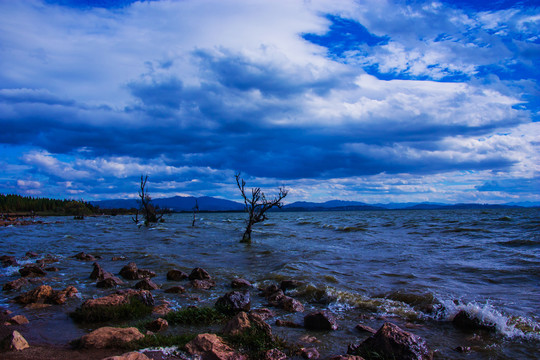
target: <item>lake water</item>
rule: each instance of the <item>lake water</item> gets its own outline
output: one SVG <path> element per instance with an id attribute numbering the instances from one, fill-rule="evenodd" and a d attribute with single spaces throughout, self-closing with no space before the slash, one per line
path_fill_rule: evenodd
<path id="1" fill-rule="evenodd" d="M 76 260 L 72 256 L 81 251 L 101 256 L 99 262 L 105 270 L 116 273 L 130 261 L 158 273 L 153 280 L 165 288 L 178 284 L 165 279 L 167 271 L 175 267 L 189 273 L 195 267 L 206 268 L 218 284 L 212 291 L 188 289 L 187 296 L 165 294 L 162 289 L 153 291 L 156 300 L 168 300 L 176 309 L 190 305 L 209 306 L 230 289 L 231 279 L 241 277 L 261 286 L 289 279 L 300 280 L 304 285 L 289 294 L 304 303 L 306 310 L 328 309 L 337 316 L 340 329 L 333 332 L 308 332 L 322 342 L 314 344 L 323 357 L 346 353 L 348 344 L 361 341 L 368 336 L 354 329 L 356 324 L 362 323 L 377 329 L 386 321 L 394 322 L 403 328 L 425 338 L 437 359 L 538 359 L 540 344 L 540 215 L 537 209 L 500 209 L 494 210 L 459 210 L 278 213 L 270 213 L 268 222 L 255 225 L 252 245 L 240 244 L 246 214 L 239 213 L 199 214 L 195 228 L 191 226 L 192 214 L 173 214 L 155 228 L 137 228 L 128 216 L 86 218 L 81 221 L 68 218 L 45 218 L 48 224 L 0 228 L 0 255 L 13 255 L 22 260 L 27 250 L 59 258 L 57 273 L 49 273 L 44 282 L 58 289 L 74 284 L 82 297 L 62 306 L 28 311 L 9 301 L 18 293 L 1 291 L 0 305 L 27 316 L 35 327 L 42 329 L 33 341 L 61 344 L 79 337 L 91 329 L 75 325 L 66 314 L 87 298 L 105 295 L 113 291 L 98 289 L 89 277 L 93 263 Z M 497 331 L 493 333 L 467 333 L 454 327 L 450 320 L 462 308 L 485 322 L 496 323 Z M 294 342 L 307 333 L 305 329 L 273 327 L 274 332 Z M 0 268 L 0 284 L 18 278 L 17 267 Z M 276 309 L 277 318 L 302 323 L 303 313 L 289 314 Z M 265 306 L 266 300 L 252 289 L 252 308 Z M 471 353 L 462 354 L 452 350 L 458 346 L 471 346 Z M 111 261 L 112 256 L 126 256 L 126 261 Z M 135 283 L 126 282 L 125 288 Z"/>

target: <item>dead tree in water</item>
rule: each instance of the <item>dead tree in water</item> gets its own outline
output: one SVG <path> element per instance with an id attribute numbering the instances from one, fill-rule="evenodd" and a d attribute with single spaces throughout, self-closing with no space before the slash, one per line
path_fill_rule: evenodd
<path id="1" fill-rule="evenodd" d="M 192 226 L 195 226 L 196 219 L 196 215 L 199 211 L 199 208 L 197 198 L 195 202 L 195 207 L 193 209 L 193 217 Z"/>
<path id="2" fill-rule="evenodd" d="M 162 222 L 163 220 L 163 212 L 159 212 L 151 203 L 151 198 L 148 194 L 148 190 L 147 186 L 148 174 L 144 178 L 141 174 L 140 189 L 138 194 L 140 199 L 139 201 L 139 208 L 136 213 L 135 218 L 132 217 L 132 219 L 135 223 L 139 224 L 139 220 L 138 216 L 140 211 L 142 214 L 144 221 L 144 225 L 148 227 L 153 223 Z"/>
<path id="3" fill-rule="evenodd" d="M 245 187 L 246 184 L 244 180 L 240 178 L 240 173 L 236 173 L 235 176 L 237 184 L 245 203 L 245 209 L 249 216 L 247 223 L 246 229 L 243 235 L 241 242 L 246 243 L 251 243 L 252 226 L 257 223 L 267 220 L 266 211 L 275 206 L 279 208 L 283 206 L 282 200 L 287 196 L 288 192 L 285 188 L 281 187 L 280 186 L 278 195 L 271 200 L 267 200 L 265 195 L 260 188 L 251 188 L 251 198 L 246 194 Z"/>

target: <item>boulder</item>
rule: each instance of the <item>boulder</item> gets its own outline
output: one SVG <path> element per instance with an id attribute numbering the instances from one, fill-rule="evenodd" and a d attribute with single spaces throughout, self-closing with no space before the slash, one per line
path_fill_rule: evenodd
<path id="1" fill-rule="evenodd" d="M 301 348 L 300 351 L 302 357 L 306 359 L 317 359 L 321 356 L 316 348 Z"/>
<path id="2" fill-rule="evenodd" d="M 227 293 L 218 299 L 215 305 L 216 309 L 226 314 L 233 314 L 237 313 L 241 311 L 249 311 L 251 306 L 251 301 L 249 292 L 232 291 Z"/>
<path id="3" fill-rule="evenodd" d="M 231 283 L 231 287 L 236 289 L 241 288 L 251 288 L 252 286 L 252 284 L 248 281 L 244 279 L 239 278 L 235 278 Z"/>
<path id="4" fill-rule="evenodd" d="M 246 312 L 242 311 L 237 314 L 231 319 L 227 323 L 222 331 L 226 335 L 237 335 L 249 329 L 252 325 L 248 315 Z"/>
<path id="5" fill-rule="evenodd" d="M 124 346 L 129 343 L 144 338 L 144 336 L 136 327 L 123 328 L 107 327 L 103 327 L 95 330 L 88 334 L 83 336 L 80 340 L 80 346 L 84 348 L 95 348 L 99 349 L 106 348 Z"/>
<path id="6" fill-rule="evenodd" d="M 25 338 L 17 331 L 13 331 L 12 333 L 2 340 L 1 345 L 1 349 L 5 351 L 19 351 L 24 349 L 29 348 L 29 345 Z"/>
<path id="7" fill-rule="evenodd" d="M 21 278 L 14 280 L 7 283 L 3 285 L 3 290 L 18 290 L 22 287 L 28 284 L 30 284 L 29 283 L 28 279 L 24 278 Z"/>
<path id="8" fill-rule="evenodd" d="M 95 280 L 103 280 L 104 278 L 112 276 L 112 274 L 104 271 L 102 267 L 96 262 L 94 262 L 93 266 L 93 270 L 91 274 L 90 275 L 90 279 Z"/>
<path id="9" fill-rule="evenodd" d="M 493 323 L 487 323 L 483 322 L 479 319 L 471 315 L 464 310 L 460 310 L 452 320 L 453 325 L 463 330 L 468 331 L 482 330 L 489 331 L 495 331 L 497 326 Z"/>
<path id="10" fill-rule="evenodd" d="M 116 356 L 108 357 L 101 360 L 150 360 L 152 359 L 142 353 L 134 351 L 135 352 L 131 352 Z"/>
<path id="11" fill-rule="evenodd" d="M 353 355 L 360 355 L 364 353 L 376 353 L 385 358 L 396 358 L 404 360 L 431 360 L 434 356 L 428 349 L 425 340 L 418 336 L 403 330 L 394 324 L 387 322 L 373 335 L 356 347 L 349 347 Z"/>
<path id="12" fill-rule="evenodd" d="M 172 311 L 172 309 L 170 308 L 168 303 L 165 303 L 154 307 L 152 313 L 160 316 L 164 316 L 166 315 Z"/>
<path id="13" fill-rule="evenodd" d="M 281 351 L 277 349 L 271 349 L 266 352 L 264 356 L 264 360 L 286 360 L 287 358 L 286 354 Z"/>
<path id="14" fill-rule="evenodd" d="M 137 266 L 134 262 L 130 262 L 120 270 L 119 275 L 120 275 L 126 279 L 131 280 L 136 280 L 140 279 Z"/>
<path id="15" fill-rule="evenodd" d="M 29 321 L 25 316 L 21 315 L 17 315 L 12 317 L 11 318 L 9 321 L 10 324 L 15 325 L 19 325 L 28 324 L 29 322 Z"/>
<path id="16" fill-rule="evenodd" d="M 211 280 L 202 280 L 196 279 L 191 281 L 191 284 L 193 288 L 207 290 L 215 286 L 216 285 L 215 281 Z"/>
<path id="17" fill-rule="evenodd" d="M 107 277 L 101 280 L 96 283 L 96 287 L 101 288 L 112 288 L 120 285 L 124 283 L 117 277 L 112 275 L 109 277 Z"/>
<path id="18" fill-rule="evenodd" d="M 149 323 L 145 326 L 146 329 L 153 332 L 154 333 L 160 332 L 166 330 L 168 327 L 168 323 L 165 319 L 159 318 Z"/>
<path id="19" fill-rule="evenodd" d="M 135 284 L 135 288 L 139 289 L 150 290 L 154 290 L 159 289 L 159 286 L 149 279 L 148 278 L 144 278 L 144 279 Z"/>
<path id="20" fill-rule="evenodd" d="M 305 310 L 303 304 L 301 303 L 297 300 L 293 298 L 288 296 L 284 296 L 279 302 L 279 307 L 287 311 L 292 312 L 302 312 Z"/>
<path id="21" fill-rule="evenodd" d="M 165 290 L 165 293 L 174 293 L 178 294 L 183 293 L 185 292 L 185 288 L 181 286 L 174 286 Z"/>
<path id="22" fill-rule="evenodd" d="M 13 256 L 6 255 L 2 255 L 1 257 L 0 255 L 0 265 L 1 263 L 3 267 L 14 266 L 18 265 L 18 263 L 15 257 Z"/>
<path id="23" fill-rule="evenodd" d="M 78 292 L 78 290 L 73 286 L 69 286 L 65 289 L 60 291 L 53 291 L 53 296 L 45 302 L 55 304 L 59 305 L 63 304 L 70 298 L 75 297 Z"/>
<path id="24" fill-rule="evenodd" d="M 330 313 L 326 311 L 316 311 L 309 314 L 304 317 L 304 328 L 312 330 L 337 330 L 338 326 L 335 317 Z"/>
<path id="25" fill-rule="evenodd" d="M 73 256 L 75 258 L 79 260 L 86 261 L 95 261 L 96 259 L 96 257 L 90 254 L 88 254 L 84 252 L 81 252 Z"/>
<path id="26" fill-rule="evenodd" d="M 46 272 L 39 266 L 34 264 L 29 264 L 22 267 L 24 268 L 19 269 L 19 273 L 20 273 L 22 277 L 41 277 L 46 276 Z"/>
<path id="27" fill-rule="evenodd" d="M 172 281 L 180 281 L 188 278 L 188 274 L 180 270 L 176 269 L 172 269 L 167 272 L 167 280 Z"/>
<path id="28" fill-rule="evenodd" d="M 52 287 L 48 285 L 41 285 L 34 289 L 20 295 L 15 298 L 15 301 L 20 304 L 41 303 L 46 303 L 48 299 L 52 298 L 54 293 Z"/>
<path id="29" fill-rule="evenodd" d="M 246 356 L 237 353 L 230 347 L 224 343 L 223 339 L 216 335 L 207 333 L 198 335 L 184 347 L 190 355 L 199 355 L 205 360 L 247 360 Z"/>
<path id="30" fill-rule="evenodd" d="M 129 303 L 133 299 L 137 299 L 145 305 L 154 307 L 154 299 L 152 295 L 149 291 L 145 290 L 137 290 L 129 289 L 127 290 L 122 290 L 112 294 L 102 297 L 94 299 L 89 299 L 84 302 L 81 306 L 81 308 L 103 307 L 123 305 Z"/>
<path id="31" fill-rule="evenodd" d="M 195 280 L 210 280 L 212 279 L 209 273 L 205 270 L 201 268 L 197 268 L 193 269 L 188 278 L 192 281 Z"/>

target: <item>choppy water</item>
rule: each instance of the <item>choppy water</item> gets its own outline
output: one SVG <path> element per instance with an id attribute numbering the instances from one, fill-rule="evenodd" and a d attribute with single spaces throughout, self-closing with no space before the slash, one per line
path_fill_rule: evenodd
<path id="1" fill-rule="evenodd" d="M 302 280 L 305 285 L 291 294 L 306 305 L 306 311 L 323 308 L 332 310 L 339 318 L 340 330 L 327 333 L 313 333 L 322 343 L 315 344 L 323 356 L 346 353 L 347 344 L 362 341 L 366 336 L 353 328 L 359 322 L 378 329 L 384 321 L 391 321 L 425 338 L 438 359 L 538 359 L 540 344 L 540 217 L 537 209 L 507 209 L 503 210 L 457 210 L 289 213 L 271 213 L 266 223 L 256 225 L 251 246 L 239 243 L 246 214 L 236 213 L 200 214 L 196 227 L 191 227 L 192 214 L 170 215 L 165 223 L 151 229 L 137 228 L 129 217 L 96 217 L 80 221 L 63 218 L 45 219 L 57 223 L 0 229 L 0 255 L 13 255 L 22 260 L 27 250 L 58 257 L 60 272 L 49 274 L 45 281 L 56 289 L 75 284 L 83 298 L 101 296 L 110 291 L 97 289 L 89 277 L 93 263 L 74 260 L 71 256 L 81 251 L 101 256 L 100 264 L 108 271 L 116 273 L 129 261 L 135 261 L 139 267 L 155 271 L 159 275 L 152 280 L 166 288 L 174 284 L 166 280 L 166 272 L 175 267 L 187 272 L 196 267 L 206 268 L 217 281 L 217 287 L 210 291 L 188 290 L 188 297 L 166 294 L 161 290 L 153 291 L 155 298 L 170 300 L 175 307 L 191 305 L 212 305 L 218 297 L 229 291 L 230 280 L 241 276 L 261 286 L 285 279 Z M 10 302 L 16 293 L 2 291 L 0 295 L 0 305 L 27 315 L 33 323 L 45 329 L 37 341 L 64 343 L 80 336 L 89 329 L 78 327 L 69 320 L 67 313 L 80 303 L 82 299 L 63 306 L 29 312 Z M 450 320 L 462 308 L 479 318 L 497 324 L 496 333 L 466 333 L 453 327 Z M 306 334 L 306 330 L 273 327 L 275 332 L 293 341 Z M 0 268 L 0 284 L 18 278 L 17 267 Z M 278 318 L 302 322 L 303 315 L 278 312 Z M 262 307 L 266 301 L 252 291 L 252 307 Z M 453 350 L 456 346 L 471 346 L 472 353 L 461 354 Z M 111 257 L 125 255 L 127 261 L 113 262 Z"/>

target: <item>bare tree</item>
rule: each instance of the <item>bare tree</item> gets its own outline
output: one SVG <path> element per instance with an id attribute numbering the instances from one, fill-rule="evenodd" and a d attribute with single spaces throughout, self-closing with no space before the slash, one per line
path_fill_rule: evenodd
<path id="1" fill-rule="evenodd" d="M 251 238 L 252 226 L 257 223 L 267 220 L 266 211 L 275 206 L 279 208 L 283 206 L 282 200 L 287 196 L 288 192 L 284 187 L 280 187 L 278 195 L 269 201 L 259 187 L 251 189 L 251 198 L 246 193 L 245 186 L 246 184 L 244 180 L 240 178 L 240 173 L 236 173 L 235 176 L 237 184 L 245 203 L 245 209 L 249 216 L 247 223 L 246 229 L 243 235 L 241 242 L 246 243 L 251 243 Z"/>
<path id="2" fill-rule="evenodd" d="M 193 209 L 193 217 L 192 226 L 195 226 L 196 219 L 196 215 L 199 211 L 199 208 L 197 198 L 195 201 L 195 207 Z"/>
<path id="3" fill-rule="evenodd" d="M 136 213 L 135 218 L 132 217 L 132 219 L 135 223 L 139 224 L 139 211 L 142 212 L 142 216 L 144 220 L 144 225 L 148 227 L 153 223 L 162 222 L 163 220 L 163 212 L 158 212 L 158 209 L 151 204 L 151 198 L 148 194 L 148 190 L 147 185 L 148 175 L 145 176 L 141 175 L 140 188 L 138 195 L 139 195 L 139 208 Z"/>

